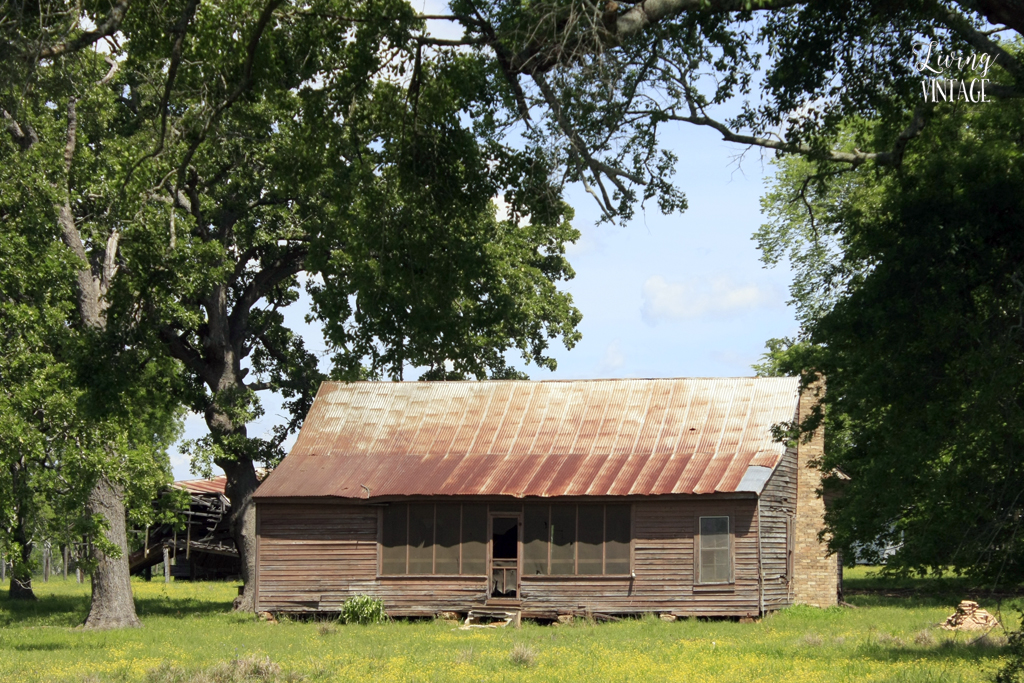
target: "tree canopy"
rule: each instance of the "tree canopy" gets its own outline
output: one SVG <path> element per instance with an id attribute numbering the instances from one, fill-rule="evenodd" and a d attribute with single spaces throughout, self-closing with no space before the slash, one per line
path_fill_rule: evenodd
<path id="1" fill-rule="evenodd" d="M 827 473 L 837 467 L 850 476 L 827 518 L 834 548 L 870 559 L 880 546 L 898 547 L 888 568 L 903 571 L 956 571 L 995 583 L 1017 583 L 1024 577 L 1024 549 L 1018 534 L 1024 475 L 1021 357 L 1024 353 L 1024 206 L 1020 103 L 991 106 L 954 105 L 928 127 L 896 173 L 867 168 L 845 173 L 787 158 L 766 201 L 772 221 L 758 235 L 766 260 L 773 263 L 786 251 L 797 270 L 793 291 L 804 327 L 804 340 L 791 346 L 776 342 L 771 353 L 776 371 L 820 370 L 828 379 L 827 419 L 832 436 L 821 465 Z"/>
<path id="2" fill-rule="evenodd" d="M 515 348 L 525 361 L 553 368 L 547 349 L 552 338 L 572 347 L 581 315 L 557 283 L 572 276 L 563 248 L 577 236 L 562 194 L 567 183 L 582 183 L 608 220 L 624 222 L 649 201 L 666 213 L 686 209 L 686 197 L 670 180 L 678 157 L 660 141 L 663 129 L 678 122 L 711 127 L 733 142 L 801 155 L 824 170 L 816 202 L 834 194 L 836 241 L 822 251 L 800 250 L 805 321 L 839 338 L 860 326 L 827 327 L 885 274 L 900 245 L 924 227 L 932 201 L 1014 184 L 1012 156 L 986 159 L 1010 175 L 968 182 L 938 167 L 947 152 L 974 160 L 976 137 L 1016 150 L 1020 142 L 995 123 L 962 131 L 962 107 L 923 103 L 914 44 L 933 40 L 938 52 L 986 52 L 994 63 L 988 90 L 998 101 L 990 115 L 1012 119 L 1024 80 L 1024 63 L 1000 36 L 1021 32 L 1024 16 L 1016 2 L 989 0 L 977 4 L 702 0 L 647 0 L 637 3 L 452 1 L 445 16 L 423 17 L 402 0 L 269 0 L 257 4 L 169 0 L 144 4 L 130 0 L 9 2 L 0 16 L 0 112 L 7 130 L 0 152 L 7 174 L 3 187 L 30 187 L 13 234 L 43 234 L 37 248 L 71 264 L 61 310 L 82 345 L 75 386 L 107 396 L 86 401 L 128 415 L 139 385 L 114 378 L 154 376 L 150 385 L 205 416 L 211 436 L 192 445 L 198 467 L 214 462 L 226 470 L 237 542 L 249 577 L 254 526 L 250 497 L 257 484 L 254 462 L 274 463 L 287 432 L 298 427 L 321 374 L 317 361 L 281 314 L 305 285 L 332 349 L 336 378 L 403 377 L 408 367 L 426 368 L 425 378 L 517 377 L 505 354 Z M 259 390 L 284 393 L 294 419 L 270 439 L 251 438 L 244 427 L 260 411 Z M 836 398 L 849 393 L 833 357 L 821 360 Z M 438 21 L 462 28 L 461 38 L 437 39 L 424 26 Z M 107 502 L 124 499 L 118 479 L 95 478 Z M 716 105 L 739 100 L 739 114 L 725 121 L 713 117 Z M 963 279 L 996 287 L 998 266 Z M 853 213 L 865 205 L 864 215 L 886 209 L 870 232 Z M 920 199 L 918 229 L 898 209 Z M 971 250 L 950 237 L 948 266 Z M 996 261 L 1016 248 L 982 239 Z M 980 312 L 959 309 L 958 325 L 987 320 Z M 820 281 L 814 273 L 840 259 L 843 266 Z M 502 195 L 508 217 L 497 216 L 492 200 Z"/>

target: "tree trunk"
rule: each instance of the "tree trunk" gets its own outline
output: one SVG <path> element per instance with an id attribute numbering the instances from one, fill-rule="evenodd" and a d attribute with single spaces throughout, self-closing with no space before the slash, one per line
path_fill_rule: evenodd
<path id="1" fill-rule="evenodd" d="M 88 507 L 90 513 L 102 515 L 108 523 L 107 539 L 121 550 L 120 557 L 116 559 L 109 557 L 96 548 L 91 551 L 96 565 L 92 573 L 92 600 L 89 614 L 84 625 L 86 629 L 104 629 L 141 626 L 135 610 L 130 581 L 124 500 L 122 491 L 104 476 L 99 479 L 90 494 Z"/>
<path id="2" fill-rule="evenodd" d="M 34 545 L 29 538 L 24 517 L 19 514 L 14 532 L 14 540 L 20 545 L 20 562 L 16 560 L 12 562 L 9 590 L 9 599 L 15 599 L 32 600 L 36 599 L 32 586 L 31 556 Z"/>
<path id="3" fill-rule="evenodd" d="M 235 599 L 234 610 L 251 612 L 255 610 L 256 531 L 255 516 L 255 508 L 252 497 L 259 483 L 256 474 L 253 462 L 249 459 L 219 462 L 227 476 L 225 493 L 231 503 L 230 526 L 239 554 L 241 569 L 241 576 L 244 586 L 243 593 Z"/>

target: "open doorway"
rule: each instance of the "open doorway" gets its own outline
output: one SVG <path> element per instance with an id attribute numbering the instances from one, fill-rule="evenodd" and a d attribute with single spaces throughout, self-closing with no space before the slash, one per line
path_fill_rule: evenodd
<path id="1" fill-rule="evenodd" d="M 519 600 L 519 547 L 521 520 L 519 516 L 503 514 L 491 516 L 491 525 L 490 562 L 491 570 L 489 582 L 489 598 L 496 600 Z"/>

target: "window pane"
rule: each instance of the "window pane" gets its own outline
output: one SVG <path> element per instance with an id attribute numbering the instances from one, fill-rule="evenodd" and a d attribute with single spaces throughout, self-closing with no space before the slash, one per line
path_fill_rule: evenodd
<path id="1" fill-rule="evenodd" d="M 701 549 L 709 549 L 728 548 L 729 540 L 729 529 L 728 527 L 729 517 L 702 517 L 700 521 L 701 525 Z"/>
<path id="2" fill-rule="evenodd" d="M 700 519 L 700 581 L 706 583 L 719 583 L 728 582 L 731 578 L 729 539 L 729 517 L 705 517 Z"/>
<path id="3" fill-rule="evenodd" d="M 435 553 L 435 563 L 434 574 L 459 574 L 460 512 L 460 506 L 456 504 L 438 504 L 436 508 Z"/>
<path id="4" fill-rule="evenodd" d="M 724 583 L 730 581 L 729 560 L 728 549 L 716 549 L 712 550 L 703 550 L 701 554 L 702 565 L 701 568 L 701 578 L 702 582 L 715 583 Z"/>
<path id="5" fill-rule="evenodd" d="M 599 505 L 579 505 L 578 510 L 578 520 L 577 573 L 582 575 L 602 573 L 603 553 L 602 547 L 604 531 L 603 506 Z"/>
<path id="6" fill-rule="evenodd" d="M 524 530 L 524 563 L 523 572 L 525 576 L 548 574 L 547 558 L 549 533 L 548 506 L 527 505 L 525 509 Z"/>
<path id="7" fill-rule="evenodd" d="M 551 550 L 551 560 L 550 573 L 554 575 L 571 575 L 575 573 L 574 561 L 575 557 L 575 506 L 559 505 L 551 505 L 551 526 L 550 530 Z"/>
<path id="8" fill-rule="evenodd" d="M 382 574 L 406 574 L 406 524 L 407 506 L 403 504 L 386 506 L 383 512 L 382 547 Z"/>
<path id="9" fill-rule="evenodd" d="M 410 505 L 409 524 L 409 574 L 430 574 L 433 570 L 433 520 L 434 504 Z"/>
<path id="10" fill-rule="evenodd" d="M 606 509 L 605 574 L 626 574 L 630 572 L 630 507 L 626 505 L 608 505 Z"/>
<path id="11" fill-rule="evenodd" d="M 462 526 L 463 530 L 462 545 L 462 574 L 479 575 L 486 575 L 487 505 L 462 505 Z"/>

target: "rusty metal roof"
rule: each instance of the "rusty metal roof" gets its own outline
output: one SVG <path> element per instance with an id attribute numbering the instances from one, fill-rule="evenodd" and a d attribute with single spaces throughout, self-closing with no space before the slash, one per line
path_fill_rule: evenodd
<path id="1" fill-rule="evenodd" d="M 771 425 L 795 418 L 798 402 L 798 378 L 691 378 L 560 381 L 373 382 L 323 383 L 291 452 L 257 490 L 256 497 L 318 497 L 367 498 L 414 495 L 609 496 L 758 491 L 781 458 L 785 446 L 772 440 Z"/>
<path id="2" fill-rule="evenodd" d="M 172 483 L 175 488 L 183 489 L 192 493 L 202 493 L 225 494 L 226 476 L 221 475 L 210 479 L 179 480 Z"/>

